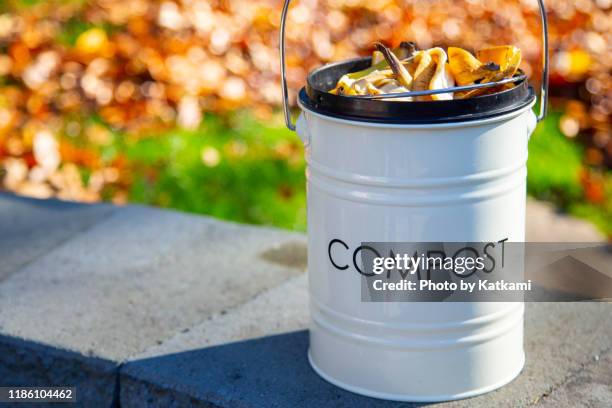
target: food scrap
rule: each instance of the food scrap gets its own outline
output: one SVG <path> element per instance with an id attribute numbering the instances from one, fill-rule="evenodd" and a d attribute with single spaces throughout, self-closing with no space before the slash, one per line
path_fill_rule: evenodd
<path id="1" fill-rule="evenodd" d="M 494 82 L 513 77 L 517 73 L 521 60 L 521 50 L 514 46 L 496 46 L 477 51 L 475 55 L 464 49 L 456 47 L 448 47 L 447 51 L 439 47 L 418 51 L 414 42 L 402 42 L 398 48 L 390 49 L 380 43 L 376 43 L 370 67 L 360 71 L 346 74 L 341 77 L 330 93 L 341 95 L 380 95 L 416 91 L 445 89 L 457 86 Z M 452 92 L 413 97 L 396 98 L 395 100 L 440 100 L 463 99 L 496 92 L 514 87 L 513 82 L 501 85 L 460 92 Z"/>

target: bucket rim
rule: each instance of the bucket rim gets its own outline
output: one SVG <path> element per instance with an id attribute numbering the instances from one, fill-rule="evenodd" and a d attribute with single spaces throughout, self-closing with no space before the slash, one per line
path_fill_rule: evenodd
<path id="1" fill-rule="evenodd" d="M 453 123 L 475 121 L 506 114 L 518 110 L 531 103 L 536 94 L 526 78 L 520 80 L 511 88 L 469 98 L 458 98 L 430 101 L 417 99 L 412 101 L 397 99 L 367 99 L 329 93 L 341 76 L 349 72 L 354 72 L 371 66 L 371 57 L 361 57 L 330 63 L 319 67 L 308 73 L 305 85 L 298 94 L 298 103 L 309 110 L 330 117 L 335 117 L 364 123 L 369 122 L 392 124 L 426 124 Z"/>
<path id="2" fill-rule="evenodd" d="M 513 110 L 504 112 L 500 114 L 481 118 L 476 118 L 468 120 L 458 120 L 453 122 L 423 123 L 405 123 L 391 122 L 368 120 L 364 118 L 354 117 L 344 117 L 332 115 L 319 111 L 303 102 L 301 97 L 298 98 L 297 103 L 301 110 L 322 119 L 337 123 L 359 127 L 364 127 L 384 129 L 444 129 L 474 127 L 499 122 L 510 120 L 530 110 L 535 118 L 535 114 L 532 110 L 536 102 L 536 97 L 532 87 L 529 87 L 530 93 L 529 101 Z M 300 95 L 305 92 L 305 88 L 301 88 Z"/>

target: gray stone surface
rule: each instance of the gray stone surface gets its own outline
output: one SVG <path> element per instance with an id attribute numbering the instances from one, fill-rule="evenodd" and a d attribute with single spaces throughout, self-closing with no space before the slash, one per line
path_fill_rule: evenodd
<path id="1" fill-rule="evenodd" d="M 308 313 L 307 281 L 306 275 L 302 274 L 224 314 L 218 314 L 206 321 L 133 358 L 122 367 L 120 381 L 122 385 L 121 406 L 137 407 L 157 406 L 161 407 L 182 406 L 254 406 L 297 406 L 301 404 L 298 388 L 303 387 L 303 394 L 313 393 L 312 383 L 319 387 L 330 387 L 310 370 L 306 360 Z M 272 396 L 279 392 L 285 396 L 281 400 Z M 296 330 L 303 330 L 296 333 L 278 335 Z M 240 340 L 259 338 L 244 343 Z M 223 389 L 219 388 L 224 384 L 228 385 Z M 158 377 L 157 371 L 164 372 Z M 319 402 L 325 401 L 326 395 Z"/>
<path id="2" fill-rule="evenodd" d="M 0 335 L 0 386 L 72 386 L 76 387 L 78 406 L 89 407 L 107 407 L 115 405 L 118 399 L 117 364 L 114 362 L 85 355 L 81 353 L 64 350 L 47 345 L 9 336 Z M 31 404 L 18 404 L 18 407 L 26 407 Z M 0 403 L 3 407 L 9 405 Z"/>
<path id="3" fill-rule="evenodd" d="M 287 266 L 285 260 L 275 258 L 273 249 L 281 245 L 305 246 L 303 235 L 266 228 L 244 226 L 186 214 L 134 206 L 119 209 L 101 222 L 63 242 L 52 251 L 28 263 L 22 270 L 7 277 L 0 285 L 0 331 L 5 337 L 0 340 L 0 345 L 8 347 L 2 340 L 22 341 L 25 348 L 34 343 L 47 345 L 51 351 L 68 351 L 67 357 L 77 355 L 86 360 L 91 360 L 94 372 L 100 360 L 112 363 L 115 367 L 130 356 L 139 353 L 208 318 L 244 303 L 261 292 L 274 287 L 293 276 L 303 274 L 303 265 L 294 260 L 295 265 Z M 5 369 L 10 363 L 3 361 Z"/>
<path id="4" fill-rule="evenodd" d="M 255 315 L 244 321 L 230 313 L 225 324 L 219 321 L 207 327 L 222 327 L 222 339 L 210 342 L 210 334 L 202 326 L 192 332 L 180 335 L 125 364 L 121 370 L 121 401 L 123 406 L 183 406 L 188 403 L 196 406 L 247 407 L 295 406 L 314 407 L 326 406 L 343 407 L 369 406 L 376 407 L 419 405 L 391 403 L 358 396 L 338 389 L 322 380 L 310 369 L 306 358 L 307 332 L 301 331 L 252 339 L 261 334 L 258 329 L 240 330 L 259 320 Z M 527 363 L 523 372 L 515 381 L 498 391 L 479 397 L 433 406 L 450 407 L 524 407 L 532 405 L 564 383 L 568 376 L 612 346 L 612 305 L 600 303 L 576 304 L 544 303 L 527 305 L 525 346 L 527 354 Z M 302 320 L 304 315 L 292 316 L 281 315 L 275 331 L 295 328 L 295 321 Z M 612 378 L 608 378 L 603 384 L 612 387 Z M 240 339 L 244 334 L 246 341 L 229 343 Z M 236 314 L 244 316 L 242 311 L 237 309 Z M 575 405 L 557 405 L 561 407 L 571 407 Z"/>
<path id="5" fill-rule="evenodd" d="M 135 360 L 180 352 L 185 350 L 215 346 L 248 339 L 307 329 L 309 321 L 307 283 L 307 277 L 305 273 L 288 280 L 277 287 L 260 294 L 247 302 L 223 313 L 218 313 L 201 323 L 170 338 L 159 345 L 155 345 L 144 352 L 131 358 Z"/>
<path id="6" fill-rule="evenodd" d="M 547 395 L 543 396 L 537 405 L 538 407 L 549 408 L 553 408 L 565 406 L 576 407 L 582 406 L 608 408 L 612 405 L 612 388 L 611 384 L 612 374 L 612 352 L 608 351 L 607 353 L 601 356 L 597 355 L 590 361 L 585 363 L 582 367 L 570 375 L 565 382 L 554 389 Z"/>
<path id="7" fill-rule="evenodd" d="M 612 304 L 602 303 L 527 303 L 526 307 L 525 336 L 526 365 L 520 376 L 508 385 L 494 392 L 478 397 L 447 404 L 439 404 L 440 406 L 485 408 L 493 406 L 500 407 L 525 407 L 533 405 L 543 397 L 564 384 L 565 380 L 598 355 L 612 347 Z M 612 388 L 612 378 L 608 378 L 608 386 Z M 559 405 L 558 407 L 574 407 L 574 405 Z"/>
<path id="8" fill-rule="evenodd" d="M 558 212 L 552 204 L 533 200 L 532 199 L 527 201 L 526 228 L 526 240 L 530 242 L 595 242 L 604 241 L 605 237 L 592 224 Z"/>
<path id="9" fill-rule="evenodd" d="M 115 207 L 103 204 L 91 205 L 63 202 L 55 200 L 37 200 L 18 197 L 8 193 L 0 193 L 0 281 L 33 260 L 51 250 L 65 241 L 75 234 L 84 231 L 92 225 L 111 214 Z"/>
<path id="10" fill-rule="evenodd" d="M 319 378 L 310 368 L 306 358 L 308 321 L 305 237 L 301 234 L 216 221 L 210 218 L 135 206 L 120 208 L 30 200 L 0 194 L 0 385 L 76 385 L 79 390 L 79 406 L 218 406 L 222 407 L 323 406 L 416 406 L 369 399 L 338 389 Z M 526 317 L 527 366 L 521 376 L 503 389 L 484 396 L 439 406 L 476 407 L 509 407 L 534 405 L 572 407 L 588 400 L 593 406 L 611 399 L 610 351 L 612 347 L 612 305 L 600 303 L 568 304 L 529 304 Z M 588 224 L 557 214 L 545 205 L 533 201 L 528 204 L 528 239 L 534 241 L 595 241 L 603 238 Z"/>
<path id="11" fill-rule="evenodd" d="M 142 207 L 126 207 L 84 233 L 79 235 L 5 280 L 0 287 L 0 324 L 4 333 L 116 361 L 120 361 L 153 345 L 213 314 L 235 306 L 301 272 L 298 268 L 283 267 L 261 258 L 261 253 L 276 245 L 302 236 L 274 230 L 221 222 L 208 218 Z"/>

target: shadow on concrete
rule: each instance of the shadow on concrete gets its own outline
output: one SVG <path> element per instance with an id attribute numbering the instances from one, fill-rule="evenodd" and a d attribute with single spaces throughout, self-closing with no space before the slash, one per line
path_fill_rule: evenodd
<path id="1" fill-rule="evenodd" d="M 118 391 L 117 376 L 118 366 L 115 362 L 53 347 L 45 344 L 10 336 L 0 335 L 0 386 L 31 387 L 75 387 L 77 403 L 25 403 L 21 402 L 17 404 L 0 403 L 0 407 L 16 406 L 21 408 L 55 406 L 86 407 L 116 407 L 118 403 Z"/>
<path id="2" fill-rule="evenodd" d="M 312 369 L 307 361 L 308 331 L 300 331 L 266 337 L 224 345 L 166 355 L 129 362 L 120 369 L 121 406 L 201 406 L 240 407 L 418 407 L 423 404 L 389 402 L 360 396 L 338 388 L 320 378 Z"/>

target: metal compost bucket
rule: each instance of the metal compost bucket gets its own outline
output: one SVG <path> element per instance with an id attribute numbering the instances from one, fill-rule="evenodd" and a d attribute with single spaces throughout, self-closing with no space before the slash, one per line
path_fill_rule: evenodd
<path id="1" fill-rule="evenodd" d="M 405 401 L 435 401 L 459 399 L 491 391 L 508 383 L 521 372 L 525 360 L 523 346 L 523 303 L 497 302 L 434 303 L 414 302 L 362 302 L 357 253 L 363 242 L 485 242 L 506 238 L 510 241 L 523 242 L 525 238 L 526 168 L 528 138 L 545 114 L 548 71 L 546 14 L 543 3 L 539 1 L 543 27 L 543 70 L 539 117 L 532 112 L 536 96 L 524 77 L 512 89 L 469 99 L 411 102 L 378 99 L 374 96 L 348 97 L 327 93 L 342 75 L 369 65 L 367 58 L 327 65 L 312 72 L 297 99 L 302 111 L 295 127 L 290 119 L 285 74 L 284 29 L 289 0 L 285 0 L 282 14 L 280 43 L 282 76 L 287 126 L 298 133 L 305 146 L 308 186 L 308 264 L 311 322 L 309 360 L 315 371 L 326 380 L 342 388 L 371 397 Z M 489 85 L 481 84 L 450 89 L 455 90 Z M 433 90 L 399 95 L 424 95 Z"/>

